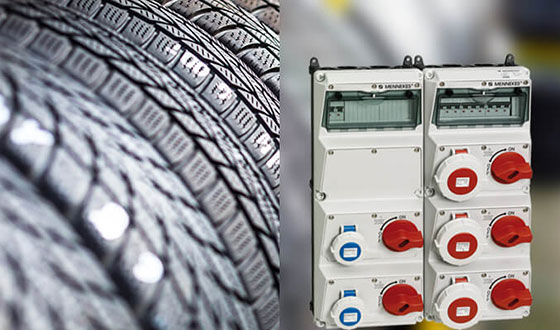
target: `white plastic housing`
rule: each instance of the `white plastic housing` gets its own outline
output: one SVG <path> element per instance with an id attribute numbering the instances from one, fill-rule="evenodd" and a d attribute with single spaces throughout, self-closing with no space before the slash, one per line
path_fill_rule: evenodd
<path id="1" fill-rule="evenodd" d="M 482 175 L 479 179 L 479 185 L 477 194 L 472 194 L 468 198 L 481 197 L 487 195 L 504 194 L 529 193 L 530 179 L 522 179 L 514 183 L 508 184 L 499 183 L 492 177 L 491 170 L 492 161 L 500 154 L 504 152 L 515 152 L 521 154 L 528 163 L 531 159 L 530 154 L 531 145 L 530 128 L 530 118 L 521 125 L 481 125 L 473 126 L 437 127 L 433 120 L 437 89 L 467 88 L 480 90 L 481 92 L 494 89 L 498 86 L 508 86 L 531 87 L 530 71 L 524 67 L 471 67 L 449 68 L 424 68 L 425 80 L 424 88 L 425 110 L 424 126 L 425 132 L 425 171 L 426 185 L 431 188 L 437 190 L 436 173 L 441 164 L 447 159 L 456 156 L 454 150 L 468 149 L 469 158 L 477 161 L 477 168 L 482 167 Z M 464 166 L 470 166 L 471 160 L 464 162 Z M 529 108 L 529 112 L 531 101 L 529 97 Z"/>
<path id="2" fill-rule="evenodd" d="M 479 305 L 479 314 L 478 321 L 496 320 L 519 319 L 526 317 L 530 314 L 531 306 L 523 306 L 513 310 L 503 310 L 494 305 L 491 299 L 492 288 L 500 281 L 504 279 L 515 279 L 519 280 L 528 288 L 530 288 L 531 282 L 530 265 L 527 258 L 513 258 L 502 258 L 502 262 L 498 263 L 494 260 L 490 260 L 478 261 L 470 265 L 468 270 L 459 271 L 455 266 L 450 265 L 440 268 L 435 272 L 431 269 L 426 269 L 425 298 L 425 312 L 427 320 L 434 320 L 438 322 L 446 321 L 448 327 L 461 329 L 454 324 L 448 322 L 440 314 L 441 308 L 438 310 L 437 306 L 441 306 L 441 303 L 437 301 L 442 297 L 441 294 L 454 283 L 454 279 L 468 277 L 469 289 L 465 294 L 472 294 L 473 284 L 477 289 L 481 298 Z M 469 323 L 470 326 L 474 325 Z"/>
<path id="3" fill-rule="evenodd" d="M 435 247 L 444 261 L 450 264 L 458 266 L 465 265 L 475 260 L 481 253 L 484 248 L 484 238 L 482 229 L 476 221 L 468 218 L 458 218 L 445 223 L 437 232 L 434 242 Z M 474 240 L 472 241 L 459 238 L 466 235 Z M 454 253 L 465 254 L 469 256 L 461 257 L 454 255 Z"/>
<path id="4" fill-rule="evenodd" d="M 490 294 L 493 283 L 505 278 L 517 278 L 530 288 L 530 244 L 524 243 L 510 247 L 499 246 L 492 238 L 492 227 L 504 216 L 517 216 L 529 227 L 531 222 L 530 179 L 523 179 L 507 184 L 497 181 L 492 173 L 493 161 L 507 152 L 519 153 L 526 163 L 531 161 L 530 111 L 527 120 L 518 125 L 436 126 L 433 119 L 437 90 L 442 89 L 476 89 L 482 92 L 501 87 L 532 87 L 529 69 L 517 67 L 485 67 L 425 68 L 425 116 L 424 121 L 425 159 L 424 168 L 426 191 L 424 212 L 425 262 L 425 312 L 427 318 L 441 322 L 453 328 L 465 328 L 471 326 L 475 321 L 460 325 L 441 315 L 442 297 L 456 295 L 456 288 L 442 293 L 454 283 L 453 278 L 468 277 L 468 287 L 471 293 L 475 285 L 482 297 L 479 313 L 476 317 L 479 321 L 515 319 L 529 315 L 530 307 L 526 306 L 513 310 L 501 310 L 491 302 Z M 466 262 L 458 262 L 449 256 L 442 247 L 453 234 L 464 231 L 473 234 L 479 243 L 477 253 Z M 477 178 L 476 188 L 466 194 L 457 194 L 450 190 L 469 184 L 460 174 L 453 177 L 452 172 L 466 168 L 475 173 Z M 461 219 L 454 219 L 454 215 L 468 213 L 468 225 Z"/>
<path id="5" fill-rule="evenodd" d="M 369 276 L 374 269 L 368 267 L 352 269 L 351 276 L 336 269 L 328 273 L 332 275 L 328 280 L 321 276 L 316 279 L 316 290 L 320 288 L 318 298 L 325 301 L 315 315 L 316 319 L 321 320 L 324 326 L 330 329 L 340 327 L 340 321 L 335 319 L 339 314 L 332 311 L 340 311 L 339 301 L 343 299 L 340 294 L 345 290 L 355 290 L 359 299 L 363 304 L 360 322 L 357 327 L 385 326 L 397 324 L 413 324 L 423 320 L 423 312 L 413 312 L 400 316 L 392 315 L 384 309 L 382 302 L 384 292 L 394 284 L 409 284 L 421 294 L 423 285 L 420 275 L 416 274 L 406 274 L 407 267 L 402 264 L 379 265 L 387 270 L 378 271 L 379 277 Z M 391 275 L 397 272 L 402 275 Z"/>
<path id="6" fill-rule="evenodd" d="M 423 248 L 414 248 L 401 252 L 395 252 L 385 246 L 382 238 L 384 228 L 393 221 L 405 219 L 411 222 L 419 231 L 423 233 L 422 201 L 423 179 L 423 129 L 421 123 L 413 128 L 327 130 L 322 124 L 326 93 L 333 91 L 348 91 L 375 92 L 391 90 L 421 90 L 423 83 L 422 71 L 415 69 L 374 69 L 370 70 L 318 70 L 313 75 L 313 174 L 312 178 L 313 206 L 313 313 L 317 324 L 332 328 L 338 326 L 330 313 L 333 307 L 340 298 L 339 293 L 345 289 L 355 289 L 364 304 L 365 311 L 359 326 L 413 324 L 422 319 L 422 313 L 416 312 L 401 316 L 396 316 L 385 312 L 379 299 L 382 286 L 394 281 L 411 282 L 422 295 Z M 358 260 L 351 262 L 341 261 L 337 252 L 344 243 L 357 240 L 363 245 L 362 254 Z M 346 234 L 340 230 L 345 226 L 356 226 L 355 234 Z M 420 112 L 423 104 L 421 99 Z"/>
<path id="7" fill-rule="evenodd" d="M 447 287 L 440 293 L 434 305 L 434 309 L 437 314 L 437 318 L 445 325 L 454 329 L 464 329 L 472 326 L 478 322 L 482 313 L 483 299 L 480 289 L 475 284 L 468 283 L 455 283 Z M 462 300 L 468 300 L 468 302 L 461 303 Z M 461 321 L 461 318 L 466 319 L 465 321 Z"/>
<path id="8" fill-rule="evenodd" d="M 352 329 L 357 328 L 360 324 L 362 320 L 363 316 L 362 316 L 365 310 L 365 306 L 361 298 L 354 297 L 343 297 L 335 303 L 331 311 L 331 316 L 335 322 L 336 326 L 342 329 Z"/>

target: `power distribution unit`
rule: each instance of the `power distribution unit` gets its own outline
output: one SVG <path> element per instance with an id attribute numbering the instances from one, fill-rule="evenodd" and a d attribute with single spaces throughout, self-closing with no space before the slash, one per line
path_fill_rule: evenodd
<path id="1" fill-rule="evenodd" d="M 413 324 L 423 319 L 423 160 L 423 72 L 413 66 L 412 59 L 408 56 L 399 68 L 320 68 L 317 61 L 312 59 L 313 119 L 312 137 L 313 141 L 313 312 L 317 325 L 350 329 L 357 327 L 403 324 Z"/>
<path id="2" fill-rule="evenodd" d="M 531 224 L 530 181 L 532 174 L 530 162 L 530 110 L 531 82 L 528 68 L 516 66 L 509 54 L 504 65 L 457 67 L 424 67 L 421 57 L 406 57 L 402 66 L 358 68 L 351 67 L 321 68 L 316 58 L 311 60 L 312 90 L 312 233 L 313 287 L 311 308 L 317 325 L 329 328 L 353 329 L 359 327 L 413 324 L 427 318 L 457 329 L 467 328 L 482 320 L 514 319 L 529 315 L 532 299 L 530 291 L 531 266 L 530 261 Z"/>
<path id="3" fill-rule="evenodd" d="M 424 123 L 426 196 L 425 201 L 425 313 L 427 319 L 442 322 L 451 328 L 460 329 L 468 328 L 481 320 L 515 319 L 529 315 L 532 301 L 530 290 L 531 267 L 530 263 L 531 219 L 530 180 L 532 176 L 530 127 L 531 85 L 530 73 L 527 68 L 515 65 L 512 55 L 508 55 L 505 65 L 496 66 L 446 67 L 424 68 L 425 118 Z"/>

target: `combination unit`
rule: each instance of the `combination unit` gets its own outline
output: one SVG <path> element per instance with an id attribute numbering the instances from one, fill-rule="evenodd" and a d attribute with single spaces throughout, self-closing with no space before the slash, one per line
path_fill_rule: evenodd
<path id="1" fill-rule="evenodd" d="M 355 327 L 407 324 L 413 324 L 423 319 L 423 174 L 423 130 L 422 125 L 423 109 L 423 73 L 412 66 L 412 58 L 407 57 L 403 66 L 396 68 L 319 68 L 316 61 L 313 73 L 313 177 L 311 183 L 313 194 L 313 312 L 317 325 L 333 328 L 351 329 Z"/>
<path id="2" fill-rule="evenodd" d="M 531 222 L 530 182 L 532 175 L 531 165 L 530 110 L 531 82 L 529 69 L 515 65 L 510 54 L 502 66 L 462 66 L 424 67 L 420 57 L 407 57 L 400 67 L 343 68 L 321 68 L 316 59 L 311 59 L 312 89 L 312 161 L 313 287 L 311 307 L 317 326 L 347 329 L 360 327 L 413 324 L 426 318 L 456 329 L 468 328 L 479 321 L 522 318 L 529 315 L 532 298 L 530 290 L 531 266 L 530 262 Z"/>
<path id="3" fill-rule="evenodd" d="M 426 197 L 425 202 L 425 311 L 427 319 L 442 322 L 451 328 L 460 329 L 469 327 L 481 320 L 494 320 L 520 318 L 529 315 L 532 300 L 530 290 L 531 267 L 530 263 L 531 221 L 530 180 L 532 176 L 530 161 L 531 148 L 530 127 L 530 71 L 526 68 L 514 65 L 510 56 L 504 66 L 424 68 L 425 116 L 424 124 Z"/>

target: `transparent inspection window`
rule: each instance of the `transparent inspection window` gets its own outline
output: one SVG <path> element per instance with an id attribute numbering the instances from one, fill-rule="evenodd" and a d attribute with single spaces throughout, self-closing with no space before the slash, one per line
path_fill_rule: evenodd
<path id="1" fill-rule="evenodd" d="M 327 92 L 326 97 L 323 126 L 329 129 L 356 129 L 379 128 L 412 128 L 417 126 L 420 122 L 421 90 L 408 90 L 402 91 L 398 91 L 389 91 L 373 93 L 369 92 L 346 91 L 336 92 Z"/>
<path id="2" fill-rule="evenodd" d="M 437 91 L 436 112 L 433 121 L 438 126 L 479 125 L 490 125 L 494 124 L 511 125 L 519 125 L 528 120 L 529 94 L 529 87 L 517 88 L 501 88 L 487 91 L 483 91 L 472 89 L 441 89 Z"/>

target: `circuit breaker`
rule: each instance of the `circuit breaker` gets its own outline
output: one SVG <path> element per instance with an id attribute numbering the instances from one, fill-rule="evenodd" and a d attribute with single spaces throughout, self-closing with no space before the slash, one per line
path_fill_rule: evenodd
<path id="1" fill-rule="evenodd" d="M 465 329 L 482 320 L 496 320 L 521 318 L 529 315 L 532 298 L 530 290 L 531 267 L 530 263 L 531 221 L 530 182 L 532 175 L 531 165 L 530 110 L 531 82 L 529 69 L 514 64 L 513 57 L 507 56 L 505 66 L 431 67 L 424 69 L 425 117 L 424 123 L 425 159 L 425 314 L 427 319 L 441 322 L 454 329 Z"/>
<path id="2" fill-rule="evenodd" d="M 402 66 L 391 68 L 321 68 L 316 59 L 312 59 L 310 69 L 312 76 L 312 117 L 313 171 L 311 185 L 313 196 L 313 296 L 311 305 L 316 324 L 323 327 L 349 329 L 370 326 L 413 324 L 423 320 L 423 253 L 424 239 L 423 216 L 423 72 L 413 66 L 412 57 L 406 57 Z"/>

